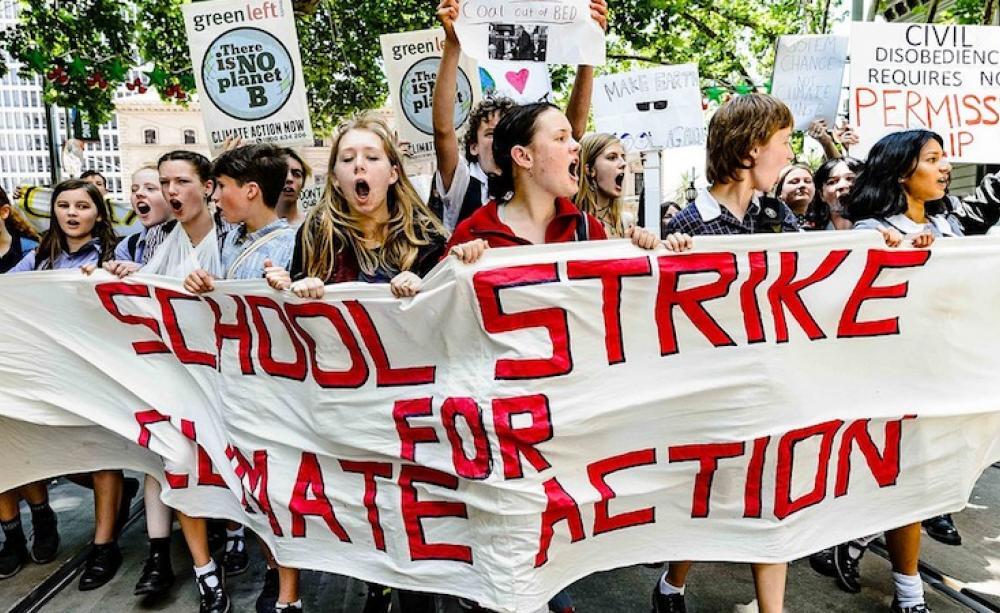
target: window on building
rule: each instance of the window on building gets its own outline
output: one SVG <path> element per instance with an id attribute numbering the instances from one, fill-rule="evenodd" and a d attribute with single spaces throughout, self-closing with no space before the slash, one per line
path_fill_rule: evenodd
<path id="1" fill-rule="evenodd" d="M 183 140 L 184 144 L 195 144 L 196 140 L 195 131 L 192 129 L 185 129 L 183 132 Z"/>
<path id="2" fill-rule="evenodd" d="M 144 130 L 144 144 L 157 144 L 158 141 L 156 129 L 148 128 Z"/>

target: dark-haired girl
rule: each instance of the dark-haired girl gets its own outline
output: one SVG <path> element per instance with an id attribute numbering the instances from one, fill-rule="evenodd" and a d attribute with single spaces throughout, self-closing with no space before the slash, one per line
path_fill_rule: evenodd
<path id="1" fill-rule="evenodd" d="M 55 270 L 81 267 L 87 264 L 98 265 L 111 259 L 117 242 L 107 204 L 98 188 L 88 182 L 74 179 L 62 182 L 54 188 L 50 212 L 51 226 L 43 236 L 38 248 L 29 253 L 9 271 L 13 273 L 40 270 Z M 123 473 L 119 470 L 103 470 L 92 473 L 95 511 L 95 527 L 94 544 L 88 556 L 78 586 L 83 591 L 95 589 L 104 585 L 114 577 L 123 559 L 117 544 L 117 522 L 123 490 Z"/>
<path id="2" fill-rule="evenodd" d="M 579 145 L 572 136 L 570 124 L 565 115 L 550 103 L 535 103 L 512 109 L 500 120 L 494 133 L 493 152 L 500 174 L 489 179 L 491 201 L 459 225 L 451 239 L 449 252 L 466 263 L 476 262 L 487 248 L 601 239 L 607 239 L 607 233 L 598 219 L 577 209 L 571 200 L 578 190 Z M 652 249 L 661 244 L 656 235 L 633 225 L 623 233 L 641 248 Z M 678 250 L 690 249 L 690 237 L 682 234 L 672 234 L 665 239 L 669 249 Z"/>
<path id="3" fill-rule="evenodd" d="M 854 158 L 845 157 L 831 159 L 823 163 L 814 174 L 815 195 L 810 203 L 802 228 L 809 230 L 850 230 L 854 224 L 843 215 L 847 198 L 859 172 L 865 164 Z"/>
<path id="4" fill-rule="evenodd" d="M 964 235 L 960 222 L 947 209 L 945 200 L 951 169 L 943 148 L 943 140 L 938 134 L 924 130 L 910 130 L 889 134 L 878 141 L 872 148 L 865 166 L 858 175 L 849 196 L 848 217 L 855 221 L 855 229 L 874 229 L 883 233 L 889 246 L 898 246 L 906 239 L 919 249 L 929 247 L 936 238 Z M 916 522 L 886 532 L 885 536 L 893 571 L 895 594 L 891 607 L 895 613 L 925 613 L 929 610 L 924 601 L 923 584 L 918 572 L 921 532 L 921 524 Z M 840 545 L 835 549 L 834 558 L 840 586 L 850 592 L 860 591 L 859 561 L 872 537 L 868 537 Z"/>

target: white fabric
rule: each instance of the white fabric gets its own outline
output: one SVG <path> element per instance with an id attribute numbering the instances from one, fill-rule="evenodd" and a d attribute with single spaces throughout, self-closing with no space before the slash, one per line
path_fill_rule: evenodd
<path id="1" fill-rule="evenodd" d="M 217 277 L 223 276 L 219 245 L 214 224 L 208 234 L 195 247 L 181 225 L 177 224 L 160 245 L 147 264 L 142 268 L 142 272 L 176 278 L 183 278 L 195 270 L 202 269 Z"/>
<path id="2" fill-rule="evenodd" d="M 483 205 L 489 201 L 488 188 L 488 177 L 477 162 L 469 162 L 462 153 L 457 164 L 448 190 L 444 189 L 443 179 L 440 170 L 434 173 L 435 188 L 442 201 L 443 207 L 443 221 L 449 231 L 454 231 L 457 224 L 466 193 L 471 183 L 470 177 L 478 179 L 481 184 L 481 201 Z"/>
<path id="3" fill-rule="evenodd" d="M 700 189 L 697 193 L 694 203 L 703 221 L 708 222 L 721 216 L 721 205 L 708 189 Z M 755 192 L 744 216 L 749 215 L 755 215 L 760 206 L 759 201 L 759 195 Z"/>
<path id="4" fill-rule="evenodd" d="M 187 514 L 234 520 L 261 536 L 283 566 L 325 570 L 396 587 L 460 595 L 499 611 L 533 612 L 566 585 L 593 572 L 631 564 L 675 559 L 780 562 L 849 540 L 962 508 L 983 469 L 1000 458 L 1000 324 L 995 305 L 1000 303 L 1000 241 L 992 237 L 939 239 L 929 251 L 887 248 L 875 232 L 696 238 L 696 251 L 681 255 L 641 251 L 623 240 L 489 250 L 475 266 L 448 259 L 425 278 L 422 292 L 414 299 L 394 300 L 386 284 L 331 285 L 322 301 L 303 301 L 267 288 L 263 281 L 218 281 L 216 292 L 188 297 L 177 280 L 138 274 L 122 281 L 100 270 L 88 278 L 74 269 L 0 277 L 0 463 L 0 490 L 59 474 L 125 466 L 160 478 L 165 502 Z M 596 274 L 594 266 L 629 274 L 608 291 Z M 816 281 L 800 290 L 801 308 L 782 281 Z M 688 301 L 672 307 L 672 295 L 700 291 L 704 302 Z"/>

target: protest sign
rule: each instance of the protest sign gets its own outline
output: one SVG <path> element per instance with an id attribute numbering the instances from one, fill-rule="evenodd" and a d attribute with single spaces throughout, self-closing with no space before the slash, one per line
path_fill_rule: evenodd
<path id="1" fill-rule="evenodd" d="M 641 251 L 624 240 L 489 250 L 475 266 L 449 258 L 428 275 L 417 298 L 396 300 L 385 284 L 347 283 L 329 287 L 323 300 L 302 300 L 255 281 L 218 281 L 214 292 L 192 297 L 177 280 L 64 270 L 0 276 L 0 309 L 18 324 L 0 328 L 0 490 L 53 475 L 120 466 L 151 473 L 164 484 L 163 501 L 189 514 L 237 520 L 264 538 L 282 564 L 345 574 L 384 585 L 464 596 L 497 611 L 534 613 L 559 589 L 593 572 L 636 563 L 675 559 L 776 562 L 963 507 L 981 470 L 1000 458 L 1000 320 L 994 314 L 1000 298 L 1000 240 L 992 237 L 938 240 L 930 250 L 888 249 L 876 232 L 696 238 L 696 250 L 681 254 Z M 815 393 L 835 370 L 836 385 Z"/>
<path id="2" fill-rule="evenodd" d="M 626 151 L 640 151 L 705 144 L 706 131 L 697 65 L 685 64 L 621 73 L 603 75 L 596 78 L 592 100 L 595 122 L 599 131 L 615 134 L 623 141 Z"/>
<path id="3" fill-rule="evenodd" d="M 408 32 L 382 35 L 380 39 L 386 74 L 396 118 L 396 126 L 401 140 L 409 143 L 409 155 L 416 156 L 434 154 L 432 113 L 434 87 L 446 37 L 442 28 Z M 460 131 L 465 127 L 472 108 L 481 98 L 481 91 L 476 64 L 463 54 L 458 68 L 454 115 L 455 130 Z"/>
<path id="4" fill-rule="evenodd" d="M 526 104 L 550 99 L 552 92 L 551 81 L 547 65 L 534 63 L 493 60 L 483 60 L 478 62 L 480 79 L 484 95 L 500 95 L 510 98 L 519 104 Z"/>
<path id="5" fill-rule="evenodd" d="M 291 0 L 217 0 L 182 5 L 190 51 L 209 143 L 213 153 L 219 153 L 226 138 L 240 138 L 246 143 L 267 142 L 285 146 L 314 143 Z"/>
<path id="6" fill-rule="evenodd" d="M 996 138 L 1000 116 L 1000 28 L 993 26 L 973 26 L 856 22 L 852 24 L 850 48 L 851 65 L 850 70 L 851 96 L 849 108 L 850 122 L 862 141 L 851 149 L 851 154 L 863 159 L 872 145 L 889 132 L 911 129 L 930 129 L 943 137 L 945 151 L 952 162 L 993 163 L 1000 161 L 1000 139 Z"/>
<path id="7" fill-rule="evenodd" d="M 771 93 L 789 106 L 795 119 L 795 129 L 805 131 L 814 120 L 823 119 L 831 130 L 835 125 L 847 54 L 847 37 L 824 35 L 794 35 L 780 37 L 777 45 Z"/>
<path id="8" fill-rule="evenodd" d="M 459 16 L 455 23 L 455 30 L 465 52 L 477 61 L 496 60 L 523 62 L 541 62 L 550 64 L 603 65 L 606 60 L 605 38 L 603 30 L 590 16 L 589 0 L 535 0 L 528 2 L 521 0 L 460 0 Z"/>

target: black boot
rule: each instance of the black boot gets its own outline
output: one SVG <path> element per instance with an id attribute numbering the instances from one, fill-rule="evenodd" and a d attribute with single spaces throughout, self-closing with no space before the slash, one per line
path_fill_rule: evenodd
<path id="1" fill-rule="evenodd" d="M 222 571 L 221 567 L 217 567 L 214 571 L 201 576 L 197 577 L 197 583 L 200 595 L 200 613 L 229 613 L 231 606 L 231 602 L 225 590 Z"/>
<path id="2" fill-rule="evenodd" d="M 40 505 L 31 505 L 32 525 L 34 536 L 31 551 L 31 557 L 37 564 L 46 564 L 52 562 L 58 555 L 60 540 L 57 524 L 58 524 L 56 515 L 47 502 Z"/>
<path id="3" fill-rule="evenodd" d="M 953 522 L 950 514 L 940 515 L 923 521 L 922 525 L 929 536 L 945 544 L 950 545 L 957 546 L 962 544 L 962 538 Z"/>
<path id="4" fill-rule="evenodd" d="M 170 554 L 170 537 L 150 539 L 150 552 L 134 590 L 134 595 L 160 595 L 167 592 L 176 580 L 172 568 Z"/>
<path id="5" fill-rule="evenodd" d="M 99 588 L 106 584 L 115 576 L 122 562 L 121 553 L 116 541 L 111 543 L 93 545 L 84 566 L 84 570 L 81 576 L 78 587 L 80 591 L 87 591 Z"/>
<path id="6" fill-rule="evenodd" d="M 0 548 L 0 580 L 12 577 L 18 573 L 29 558 L 26 543 L 19 516 L 9 522 L 2 522 L 2 528 L 5 538 Z"/>

